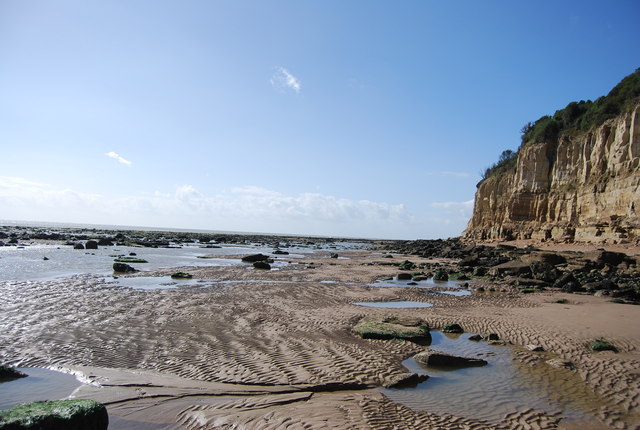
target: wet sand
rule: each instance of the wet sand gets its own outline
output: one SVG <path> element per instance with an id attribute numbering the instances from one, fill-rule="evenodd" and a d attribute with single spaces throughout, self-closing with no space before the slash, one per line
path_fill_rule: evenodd
<path id="1" fill-rule="evenodd" d="M 346 251 L 339 254 L 349 259 L 331 259 L 326 252 L 274 271 L 251 270 L 245 266 L 182 268 L 154 271 L 153 275 L 166 275 L 178 269 L 209 280 L 204 286 L 159 290 L 134 290 L 105 284 L 100 277 L 80 276 L 64 281 L 3 281 L 0 320 L 2 324 L 0 361 L 14 365 L 64 368 L 92 382 L 74 394 L 107 403 L 110 415 L 128 420 L 151 422 L 168 429 L 177 423 L 185 428 L 271 428 L 474 429 L 497 428 L 640 428 L 640 307 L 606 302 L 606 298 L 548 292 L 524 295 L 516 292 L 478 293 L 465 297 L 429 293 L 417 288 L 371 287 L 366 284 L 398 273 L 381 254 L 369 251 Z M 424 347 L 410 342 L 360 339 L 350 330 L 362 317 L 383 318 L 391 316 L 420 317 L 434 329 L 455 321 L 472 333 L 497 333 L 502 339 L 519 345 L 538 344 L 548 353 L 573 363 L 581 380 L 603 400 L 596 419 L 581 423 L 559 423 L 555 412 L 523 409 L 504 416 L 500 422 L 489 422 L 428 411 L 417 411 L 388 400 L 378 389 L 410 374 L 401 362 Z M 400 300 L 434 303 L 432 308 L 392 309 L 355 306 L 350 302 L 366 302 Z M 590 353 L 588 343 L 601 336 L 614 344 L 620 352 Z M 540 356 L 521 348 L 516 356 L 521 365 L 534 367 L 540 362 Z M 567 304 L 554 303 L 555 298 L 568 298 Z M 412 256 L 408 259 L 416 263 L 428 261 Z M 247 280 L 233 284 L 219 281 Z M 486 392 L 489 407 L 491 394 Z"/>

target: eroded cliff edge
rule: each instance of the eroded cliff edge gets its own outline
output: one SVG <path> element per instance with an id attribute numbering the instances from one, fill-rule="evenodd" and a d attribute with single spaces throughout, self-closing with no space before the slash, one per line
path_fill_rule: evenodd
<path id="1" fill-rule="evenodd" d="M 480 183 L 476 192 L 473 215 L 463 236 L 472 240 L 517 239 L 555 240 L 600 243 L 638 243 L 640 239 L 640 129 L 640 103 L 636 102 L 632 108 L 587 132 L 565 133 L 544 142 L 524 145 L 518 151 L 514 168 L 498 175 L 489 176 Z"/>

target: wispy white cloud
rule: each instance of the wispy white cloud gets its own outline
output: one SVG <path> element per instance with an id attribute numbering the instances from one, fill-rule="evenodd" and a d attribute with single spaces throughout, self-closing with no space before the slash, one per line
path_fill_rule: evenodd
<path id="1" fill-rule="evenodd" d="M 279 88 L 287 88 L 292 90 L 296 92 L 296 93 L 300 93 L 301 89 L 301 83 L 299 79 L 283 67 L 278 67 L 275 72 L 270 81 L 273 86 Z"/>
<path id="2" fill-rule="evenodd" d="M 105 153 L 105 155 L 116 160 L 120 163 L 128 166 L 132 166 L 132 162 L 126 159 L 115 152 L 111 151 L 113 152 L 109 152 Z"/>

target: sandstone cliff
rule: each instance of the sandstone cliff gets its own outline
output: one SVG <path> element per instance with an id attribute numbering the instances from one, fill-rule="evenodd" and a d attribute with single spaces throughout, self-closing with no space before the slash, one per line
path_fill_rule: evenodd
<path id="1" fill-rule="evenodd" d="M 508 239 L 530 239 L 614 243 L 636 242 L 640 240 L 640 102 L 635 107 L 587 132 L 564 133 L 543 143 L 524 145 L 518 150 L 515 168 L 501 174 L 490 176 L 481 182 L 476 193 L 473 215 L 463 236 L 475 240 Z"/>

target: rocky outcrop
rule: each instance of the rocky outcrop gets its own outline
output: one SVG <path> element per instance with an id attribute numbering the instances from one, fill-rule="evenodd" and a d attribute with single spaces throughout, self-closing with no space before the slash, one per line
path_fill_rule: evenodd
<path id="1" fill-rule="evenodd" d="M 489 176 L 479 184 L 476 194 L 473 215 L 463 236 L 471 240 L 514 239 L 529 239 L 608 243 L 621 243 L 638 242 L 640 235 L 640 103 L 628 112 L 608 121 L 586 133 L 564 133 L 548 142 L 525 145 L 518 151 L 515 169 L 503 174 Z"/>

